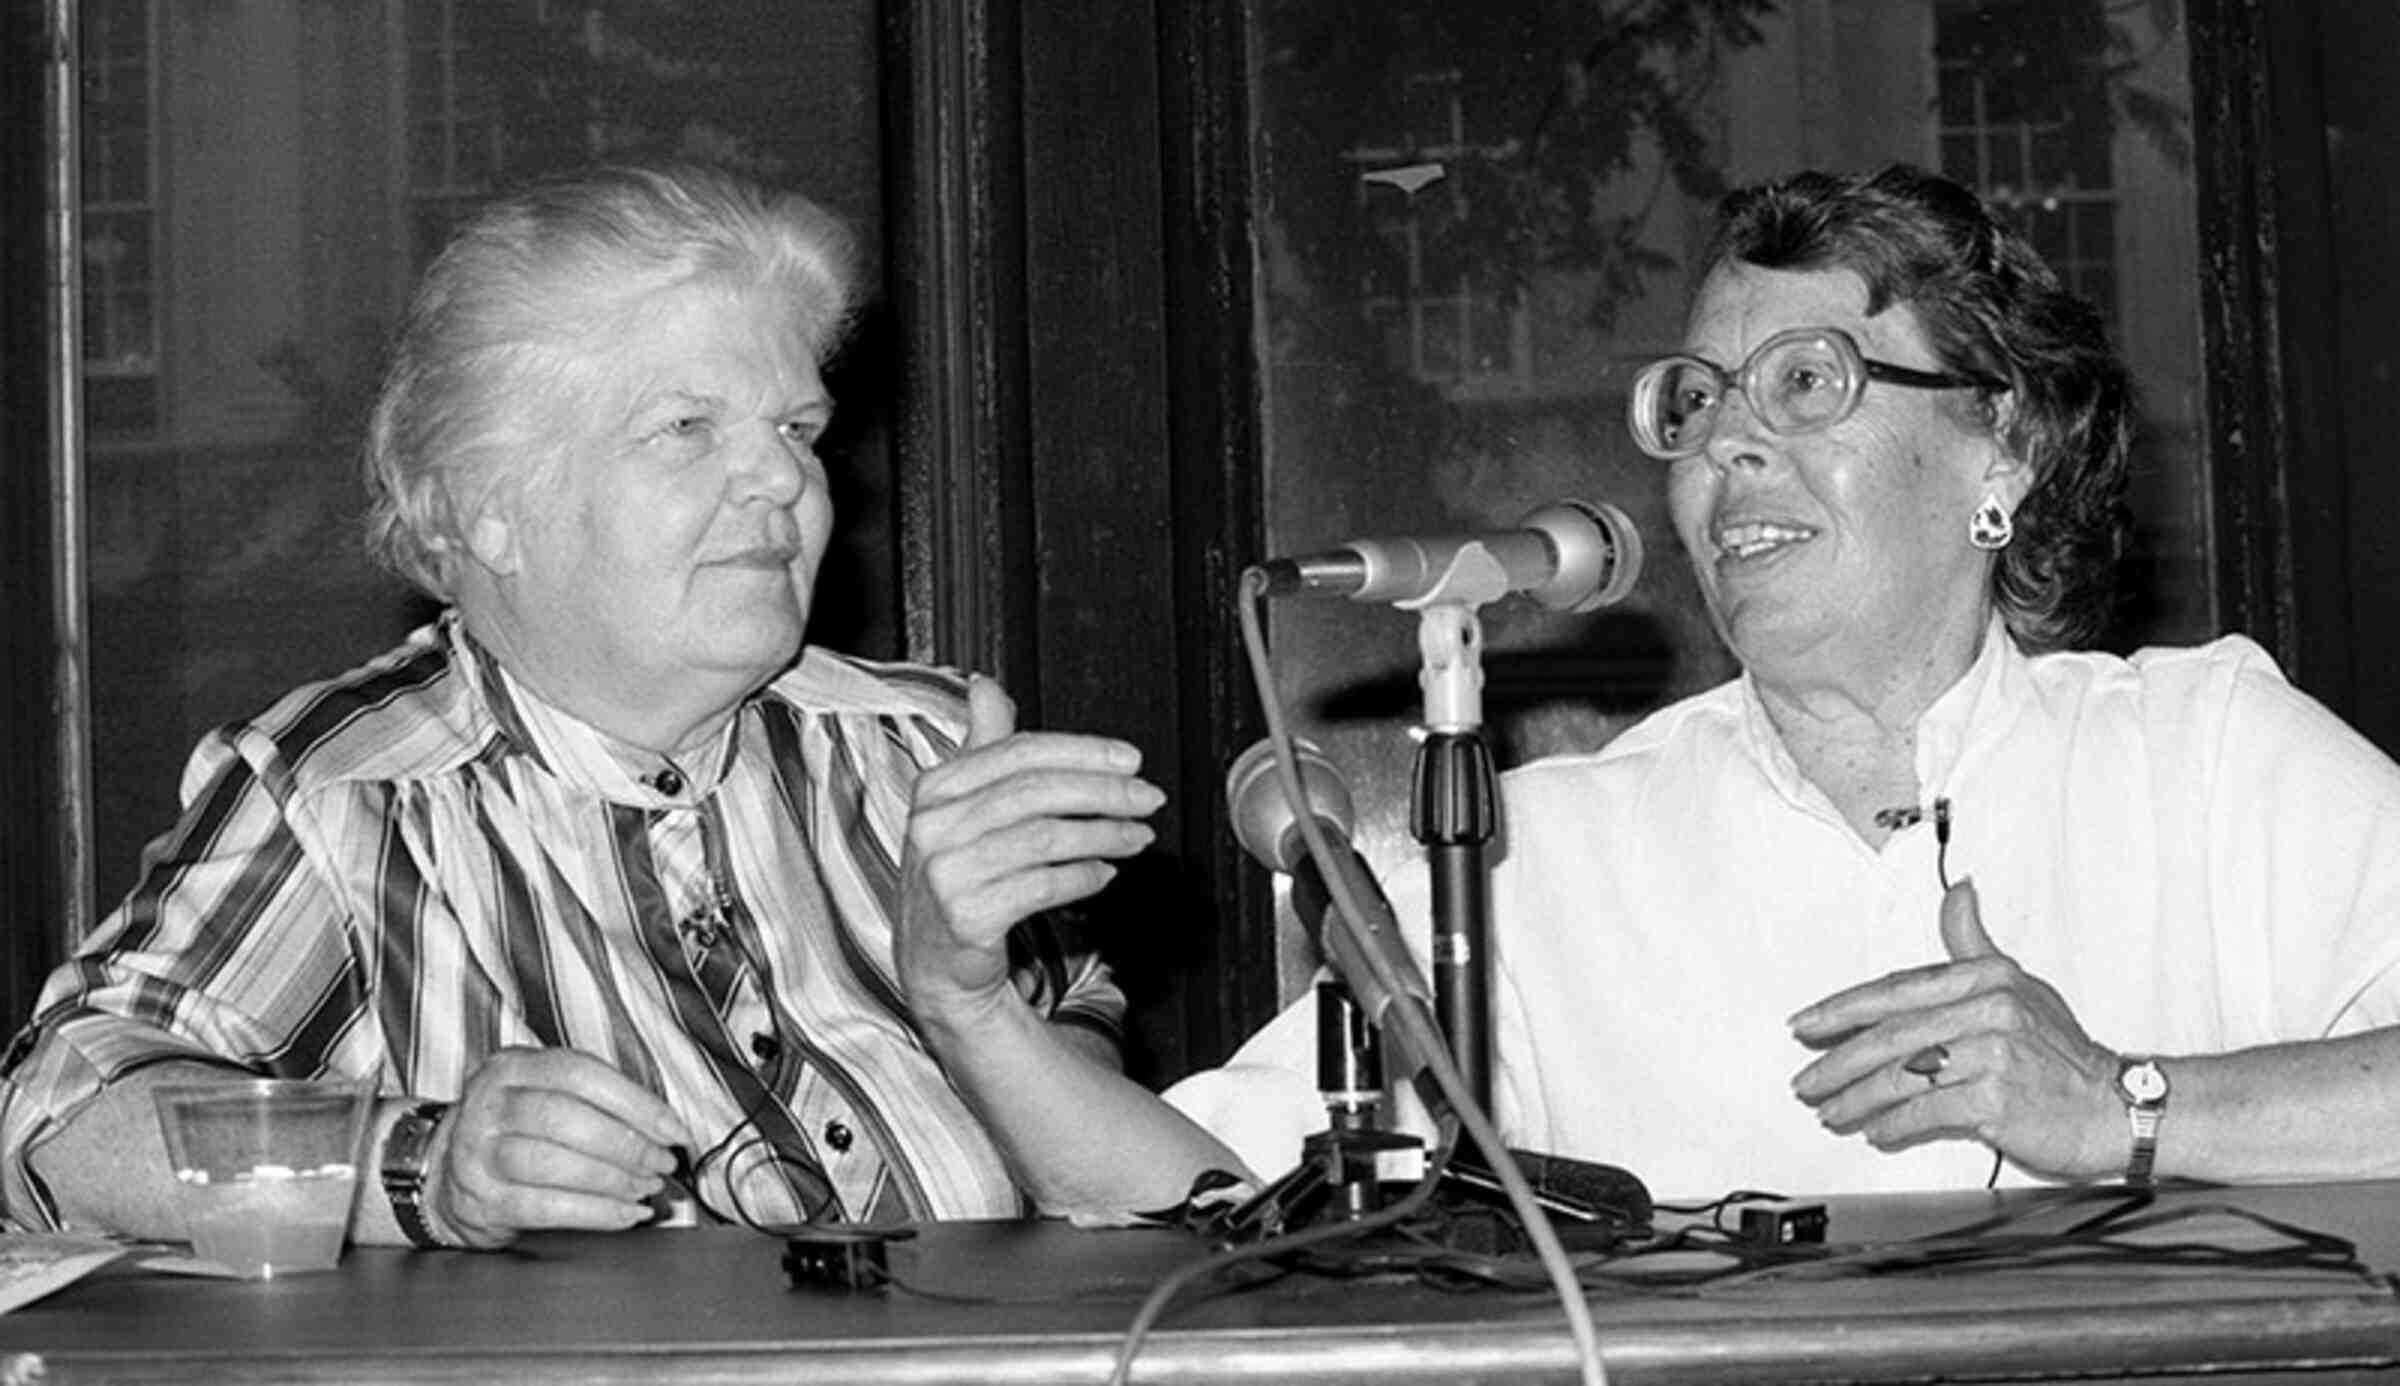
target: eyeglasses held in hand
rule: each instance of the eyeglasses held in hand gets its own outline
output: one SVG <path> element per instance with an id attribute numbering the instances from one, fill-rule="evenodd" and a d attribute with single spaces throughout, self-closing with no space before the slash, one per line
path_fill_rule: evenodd
<path id="1" fill-rule="evenodd" d="M 1828 428 L 1853 414 L 1869 380 L 1920 389 L 1979 388 L 1997 390 L 2006 386 L 1990 377 L 1929 372 L 1865 358 L 1849 333 L 1840 329 L 1803 327 L 1781 331 L 1760 344 L 1733 374 L 1702 358 L 1678 354 L 1651 363 L 1635 378 L 1629 411 L 1631 434 L 1646 454 L 1670 461 L 1699 453 L 1714 435 L 1727 394 L 1739 389 L 1762 426 L 1781 436 L 1805 435 Z"/>

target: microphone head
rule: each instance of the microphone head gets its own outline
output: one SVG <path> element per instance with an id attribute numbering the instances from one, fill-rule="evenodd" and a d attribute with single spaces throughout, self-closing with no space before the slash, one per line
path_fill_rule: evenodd
<path id="1" fill-rule="evenodd" d="M 1565 499 L 1536 509 L 1521 524 L 1549 539 L 1557 554 L 1557 573 L 1538 586 L 1527 589 L 1527 595 L 1547 609 L 1580 614 L 1619 602 L 1631 593 L 1639 575 L 1643 554 L 1638 530 L 1621 509 L 1607 503 Z"/>
<path id="2" fill-rule="evenodd" d="M 1273 740 L 1263 738 L 1244 751 L 1228 769 L 1226 787 L 1227 802 L 1234 833 L 1246 852 L 1270 869 L 1289 873 L 1306 854 L 1305 842 L 1298 830 L 1298 814 L 1287 798 L 1276 770 Z M 1310 813 L 1329 824 L 1335 834 L 1347 839 L 1356 820 L 1351 796 L 1342 774 L 1314 743 L 1296 738 L 1293 744 L 1302 791 Z"/>

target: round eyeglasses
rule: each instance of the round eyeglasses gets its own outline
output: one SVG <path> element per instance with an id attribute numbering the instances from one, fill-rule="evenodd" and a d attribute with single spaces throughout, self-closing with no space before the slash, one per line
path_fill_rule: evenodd
<path id="1" fill-rule="evenodd" d="M 1690 355 L 1668 356 L 1650 364 L 1635 378 L 1629 411 L 1630 430 L 1643 452 L 1666 461 L 1698 454 L 1711 439 L 1728 392 L 1738 388 L 1765 429 L 1782 436 L 1802 435 L 1829 428 L 1854 412 L 1869 380 L 1921 389 L 2006 388 L 1990 377 L 1927 372 L 1865 358 L 1849 333 L 1837 328 L 1788 328 L 1767 339 L 1731 374 L 1713 363 Z"/>

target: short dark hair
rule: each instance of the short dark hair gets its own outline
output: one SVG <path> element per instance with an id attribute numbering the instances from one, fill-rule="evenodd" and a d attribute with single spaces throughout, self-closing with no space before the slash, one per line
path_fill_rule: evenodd
<path id="1" fill-rule="evenodd" d="M 1993 579 L 1994 604 L 2021 647 L 2034 651 L 2090 646 L 2107 632 L 2115 612 L 2117 571 L 2132 528 L 2126 495 L 2134 408 L 2132 383 L 2095 307 L 2065 287 L 2036 251 L 1971 190 L 1941 176 L 1901 163 L 1867 176 L 1808 172 L 1738 190 L 1725 197 L 1706 265 L 1741 263 L 1778 270 L 1849 269 L 1866 281 L 1870 314 L 1899 302 L 1912 307 L 1943 370 L 2007 382 L 2004 444 L 2034 471 L 2034 483 L 2015 514 L 2016 538 L 1998 556 Z M 1981 397 L 1987 421 L 2002 417 L 1996 390 Z"/>
<path id="2" fill-rule="evenodd" d="M 731 173 L 697 166 L 610 166 L 548 181 L 488 202 L 470 217 L 424 275 L 403 320 L 369 425 L 365 462 L 370 501 L 367 544 L 378 560 L 437 596 L 448 598 L 462 517 L 497 484 L 539 485 L 563 464 L 547 414 L 572 387 L 572 365 L 606 355 L 607 326 L 629 305 L 668 289 L 701 281 L 768 296 L 786 307 L 820 364 L 839 346 L 855 308 L 854 239 L 844 223 L 802 196 L 767 191 Z"/>

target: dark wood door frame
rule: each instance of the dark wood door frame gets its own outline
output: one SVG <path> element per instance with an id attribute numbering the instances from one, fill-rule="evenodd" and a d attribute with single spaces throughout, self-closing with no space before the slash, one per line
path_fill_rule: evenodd
<path id="1" fill-rule="evenodd" d="M 1145 748 L 1145 773 L 1169 792 L 1157 847 L 1093 915 L 1134 996 L 1136 1070 L 1157 1081 L 1216 1061 L 1275 1005 L 1274 930 L 1267 884 L 1231 844 L 1219 788 L 1224 764 L 1256 727 L 1231 604 L 1240 571 L 1259 551 L 1256 367 L 1251 350 L 1244 39 L 1239 6 L 1184 0 L 1088 7 L 1001 0 L 896 0 L 889 14 L 891 289 L 903 347 L 898 484 L 909 654 L 1002 676 L 1028 724 L 1121 735 Z"/>
<path id="2" fill-rule="evenodd" d="M 69 47 L 70 7 L 48 3 L 13 3 L 0 10 L 0 595 L 0 827 L 0 1030 L 10 1029 L 30 1011 L 43 977 L 90 912 L 89 834 L 74 828 L 84 799 L 69 789 L 78 782 L 80 719 L 68 711 L 82 684 L 73 632 L 80 630 L 80 587 L 64 578 L 80 536 L 58 518 L 69 511 L 61 462 L 72 403 L 57 400 L 51 388 L 62 311 L 72 300 L 58 288 L 51 208 L 59 203 L 57 184 L 73 170 L 52 156 L 52 128 L 60 101 L 50 77 Z"/>
<path id="3" fill-rule="evenodd" d="M 2343 516 L 2349 504 L 2332 332 L 2335 258 L 2330 238 L 2318 5 L 2277 0 L 2185 0 L 2191 47 L 2195 161 L 2201 246 L 2207 465 L 2212 484 L 2217 593 L 2222 626 L 2249 634 L 2277 655 L 2290 677 L 2345 716 L 2355 718 L 2350 649 L 2355 626 Z"/>

